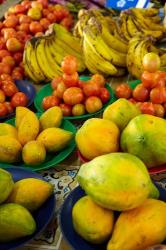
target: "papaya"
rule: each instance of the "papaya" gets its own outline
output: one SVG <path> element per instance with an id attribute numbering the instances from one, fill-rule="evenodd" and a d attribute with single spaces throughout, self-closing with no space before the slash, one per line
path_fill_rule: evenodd
<path id="1" fill-rule="evenodd" d="M 44 145 L 37 141 L 31 141 L 24 145 L 22 152 L 22 158 L 24 162 L 28 165 L 29 165 L 33 166 L 38 165 L 44 162 L 46 157 L 46 151 Z"/>
<path id="2" fill-rule="evenodd" d="M 20 124 L 18 128 L 18 139 L 22 145 L 24 145 L 28 142 L 36 139 L 37 136 L 39 132 L 39 121 L 37 117 L 34 112 L 30 111 L 25 114 L 25 115 L 22 119 Z"/>
<path id="3" fill-rule="evenodd" d="M 104 110 L 103 115 L 103 119 L 107 119 L 112 121 L 117 125 L 121 132 L 124 129 L 130 120 L 141 113 L 138 107 L 126 99 L 122 98 L 118 99 L 118 100 L 111 104 Z"/>
<path id="4" fill-rule="evenodd" d="M 114 215 L 113 211 L 105 209 L 99 206 L 95 203 L 93 201 L 89 196 L 84 196 L 75 203 L 72 210 L 72 219 L 75 231 L 82 237 L 86 240 L 90 242 L 95 244 L 99 244 L 104 242 L 108 239 L 111 234 L 113 228 L 114 220 Z"/>
<path id="5" fill-rule="evenodd" d="M 30 111 L 28 108 L 20 106 L 16 107 L 16 114 L 15 123 L 15 127 L 18 128 L 21 122 L 21 121 L 26 114 Z"/>
<path id="6" fill-rule="evenodd" d="M 43 144 L 48 152 L 56 152 L 61 150 L 66 147 L 71 140 L 73 136 L 73 133 L 60 128 L 47 128 L 40 133 L 37 138 L 37 141 Z"/>
<path id="7" fill-rule="evenodd" d="M 123 211 L 132 209 L 142 204 L 147 198 L 152 196 L 152 192 L 156 188 L 152 182 L 146 167 L 140 159 L 133 155 L 126 153 L 122 153 L 112 153 L 97 157 L 91 161 L 82 165 L 77 175 L 77 179 L 81 187 L 85 190 L 86 194 L 90 196 L 97 204 L 101 206 L 112 210 Z M 154 186 L 152 189 L 152 185 Z"/>
<path id="8" fill-rule="evenodd" d="M 22 147 L 19 141 L 12 137 L 7 135 L 5 136 L 1 136 L 0 139 L 0 160 L 1 162 L 12 163 L 19 162 L 21 159 L 21 155 Z"/>
<path id="9" fill-rule="evenodd" d="M 42 114 L 39 119 L 40 123 L 41 130 L 42 130 L 53 127 L 60 127 L 60 126 L 62 122 L 63 114 L 61 108 L 57 106 L 56 106 L 54 107 L 53 107 L 49 109 Z"/>
<path id="10" fill-rule="evenodd" d="M 162 201 L 153 199 L 148 199 L 142 203 L 140 206 L 129 211 L 123 212 L 121 213 L 116 222 L 112 236 L 107 246 L 107 250 L 142 250 L 153 245 L 163 242 L 166 237 L 166 203 Z"/>
<path id="11" fill-rule="evenodd" d="M 158 166 L 162 164 L 166 163 L 166 120 L 161 118 L 150 115 L 144 114 L 143 114 L 136 117 L 131 120 L 123 131 L 121 135 L 120 143 L 121 145 L 121 149 L 125 152 L 127 152 L 134 155 L 138 157 L 144 162 L 146 166 L 150 168 L 151 167 Z"/>
<path id="12" fill-rule="evenodd" d="M 1 169 L 0 170 L 0 204 L 4 202 L 8 197 L 12 190 L 14 186 L 14 184 L 13 179 L 11 175 L 8 171 Z"/>
<path id="13" fill-rule="evenodd" d="M 85 121 L 81 128 L 79 128 L 76 134 L 75 140 L 78 148 L 81 153 L 85 158 L 90 160 L 98 156 L 109 153 L 118 151 L 119 147 L 119 137 L 120 133 L 118 128 L 117 125 L 112 122 L 113 121 L 97 118 L 92 118 L 86 121 Z"/>
<path id="14" fill-rule="evenodd" d="M 19 181 L 15 182 L 13 189 L 7 201 L 7 202 L 20 204 L 21 205 L 28 209 L 28 210 L 32 212 L 35 211 L 41 207 L 42 205 L 49 197 L 53 192 L 53 185 L 45 181 L 39 179 L 31 178 L 27 178 Z"/>
<path id="15" fill-rule="evenodd" d="M 11 203 L 9 204 L 4 204 L 0 205 L 0 242 L 9 242 L 26 236 L 31 235 L 35 232 L 36 228 L 36 223 L 34 219 L 28 210 L 22 206 L 18 204 L 15 204 Z"/>
<path id="16" fill-rule="evenodd" d="M 17 133 L 17 129 L 13 126 L 9 124 L 5 123 L 0 123 L 0 136 L 4 136 L 7 135 L 13 137 L 17 139 L 18 137 Z"/>

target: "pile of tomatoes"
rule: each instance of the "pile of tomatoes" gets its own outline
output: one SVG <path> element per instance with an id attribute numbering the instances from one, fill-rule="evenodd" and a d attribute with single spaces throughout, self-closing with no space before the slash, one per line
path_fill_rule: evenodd
<path id="1" fill-rule="evenodd" d="M 119 98 L 125 98 L 136 104 L 140 109 L 142 113 L 153 115 L 160 117 L 164 117 L 164 116 L 166 112 L 166 72 L 163 72 L 159 71 L 160 65 L 160 60 L 158 56 L 156 54 L 152 53 L 148 53 L 144 58 L 143 63 L 144 71 L 141 78 L 141 83 L 136 86 L 134 90 L 131 89 L 128 84 L 120 84 L 116 89 L 116 96 Z"/>
<path id="2" fill-rule="evenodd" d="M 27 106 L 28 102 L 28 98 L 25 94 L 25 93 L 19 91 L 19 90 L 15 84 L 11 77 L 12 76 L 6 76 L 7 77 L 2 80 L 0 80 L 0 117 L 3 117 L 9 114 L 14 112 L 14 109 L 18 106 Z"/>
<path id="3" fill-rule="evenodd" d="M 24 76 L 24 69 L 22 61 L 23 56 L 23 52 L 26 41 L 30 39 L 34 36 L 38 36 L 44 34 L 47 29 L 51 23 L 57 22 L 63 25 L 68 29 L 70 29 L 73 23 L 73 19 L 68 10 L 64 6 L 58 5 L 53 5 L 48 3 L 48 0 L 41 0 L 33 1 L 25 0 L 18 4 L 12 7 L 5 13 L 5 17 L 4 21 L 0 22 L 0 75 L 5 74 L 11 75 L 13 80 L 16 79 L 22 79 Z"/>
<path id="4" fill-rule="evenodd" d="M 62 110 L 64 116 L 80 116 L 86 113 L 93 113 L 98 111 L 102 108 L 105 103 L 109 101 L 110 97 L 110 93 L 105 86 L 105 80 L 103 76 L 98 74 L 93 75 L 90 80 L 86 82 L 79 80 L 79 76 L 77 72 L 77 61 L 75 57 L 69 55 L 65 57 L 62 63 L 61 67 L 63 71 L 62 77 L 55 78 L 51 83 L 51 86 L 53 90 L 52 95 L 44 98 L 42 104 L 45 110 L 51 107 L 55 106 L 59 106 Z"/>

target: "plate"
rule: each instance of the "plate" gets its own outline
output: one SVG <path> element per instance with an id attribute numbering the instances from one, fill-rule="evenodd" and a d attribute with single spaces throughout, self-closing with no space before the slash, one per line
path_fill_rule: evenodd
<path id="1" fill-rule="evenodd" d="M 0 250 L 15 250 L 24 245 L 38 235 L 43 231 L 50 221 L 54 213 L 55 205 L 55 196 L 53 193 L 53 195 L 48 198 L 48 199 L 39 210 L 36 211 L 33 215 L 37 225 L 37 229 L 33 235 L 25 237 L 15 241 L 13 241 L 9 243 L 0 243 Z M 7 167 L 6 170 L 10 172 L 15 182 L 25 178 L 35 178 L 43 180 L 47 181 L 42 177 L 42 176 L 38 174 L 28 170 L 26 170 L 19 168 L 13 168 Z"/>
<path id="2" fill-rule="evenodd" d="M 116 99 L 114 93 L 112 89 L 109 85 L 110 84 L 106 84 L 106 87 L 110 93 L 111 97 L 111 98 L 107 103 L 103 105 L 103 108 L 96 112 L 95 113 L 87 114 L 80 116 L 65 116 L 64 119 L 72 120 L 83 119 L 87 119 L 95 116 L 101 113 L 109 104 L 113 103 Z M 44 97 L 51 95 L 52 91 L 51 85 L 50 84 L 46 84 L 43 88 L 40 89 L 38 93 L 37 93 L 35 98 L 34 101 L 35 108 L 36 108 L 38 112 L 42 112 L 45 110 L 42 107 L 42 101 Z M 83 76 L 79 78 L 83 81 L 87 81 L 91 78 L 88 76 Z"/>
<path id="3" fill-rule="evenodd" d="M 73 227 L 72 218 L 72 209 L 74 205 L 81 197 L 85 196 L 85 192 L 82 190 L 80 186 L 78 186 L 71 192 L 65 200 L 62 206 L 60 214 L 60 226 L 64 237 L 73 250 L 106 250 L 106 245 L 96 245 L 89 243 L 76 233 Z M 156 182 L 156 185 L 158 188 L 160 192 L 160 199 L 166 202 L 166 190 L 162 189 Z M 66 219 L 67 217 L 67 221 Z"/>
<path id="4" fill-rule="evenodd" d="M 29 169 L 33 171 L 37 171 L 47 169 L 52 167 L 56 167 L 54 166 L 59 163 L 69 156 L 73 151 L 75 147 L 75 142 L 74 138 L 73 138 L 66 148 L 56 153 L 52 154 L 47 153 L 46 159 L 45 162 L 37 166 L 29 166 L 21 162 L 16 165 L 11 164 L 3 163 L 0 162 L 0 166 L 1 168 L 5 168 L 10 165 L 11 166 L 19 166 L 22 168 L 24 168 Z M 65 129 L 65 130 L 73 132 L 75 134 L 77 130 L 75 126 L 69 121 L 63 119 L 62 123 L 61 128 Z M 7 121 L 5 122 L 12 125 L 15 125 L 15 118 L 14 118 Z M 41 114 L 37 113 L 37 115 L 39 118 Z"/>
<path id="5" fill-rule="evenodd" d="M 30 82 L 26 80 L 15 80 L 15 83 L 19 90 L 27 95 L 28 99 L 28 102 L 27 107 L 31 106 L 34 100 L 36 93 L 35 87 Z M 0 117 L 0 122 L 2 122 L 8 119 L 9 119 L 15 115 L 15 112 L 11 113 L 3 117 Z"/>

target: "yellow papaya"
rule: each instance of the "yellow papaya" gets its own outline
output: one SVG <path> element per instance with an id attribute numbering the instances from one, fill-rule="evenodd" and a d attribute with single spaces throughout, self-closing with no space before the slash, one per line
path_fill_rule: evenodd
<path id="1" fill-rule="evenodd" d="M 20 126 L 21 121 L 25 115 L 29 112 L 31 111 L 27 108 L 25 107 L 19 106 L 17 107 L 16 108 L 16 115 L 15 122 L 15 126 L 18 130 L 19 124 Z"/>
<path id="2" fill-rule="evenodd" d="M 7 135 L 13 137 L 17 139 L 18 138 L 17 129 L 13 126 L 9 124 L 5 123 L 0 123 L 0 136 L 4 136 Z"/>

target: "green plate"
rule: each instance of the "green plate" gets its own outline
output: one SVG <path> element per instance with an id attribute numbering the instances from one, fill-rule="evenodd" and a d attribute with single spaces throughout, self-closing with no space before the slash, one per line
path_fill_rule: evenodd
<path id="1" fill-rule="evenodd" d="M 111 88 L 107 83 L 106 86 L 106 87 L 110 93 L 111 97 L 109 101 L 105 104 L 103 106 L 100 110 L 94 113 L 87 114 L 80 116 L 65 116 L 64 119 L 72 120 L 83 119 L 87 119 L 95 116 L 99 114 L 104 111 L 104 110 L 109 104 L 113 103 L 116 99 L 112 89 Z M 38 112 L 42 112 L 45 110 L 42 107 L 42 102 L 43 98 L 52 94 L 52 89 L 50 84 L 47 84 L 43 87 L 42 87 L 36 95 L 36 96 L 34 100 L 34 104 Z M 83 76 L 79 78 L 83 81 L 87 81 L 91 78 L 88 76 Z"/>
<path id="2" fill-rule="evenodd" d="M 46 159 L 45 162 L 39 165 L 33 167 L 25 164 L 22 162 L 17 163 L 19 164 L 13 165 L 9 164 L 0 162 L 0 167 L 3 168 L 10 167 L 8 166 L 19 167 L 29 169 L 33 171 L 37 171 L 47 169 L 52 167 L 56 167 L 54 166 L 59 163 L 69 156 L 73 151 L 75 147 L 75 143 L 74 136 L 73 138 L 66 148 L 58 152 L 53 154 L 47 153 Z M 66 120 L 63 119 L 62 123 L 61 128 L 74 133 L 75 134 L 77 130 L 75 126 L 70 122 Z M 15 125 L 15 118 L 14 118 L 7 121 L 5 122 L 12 125 Z M 39 117 L 41 116 L 41 113 L 39 113 L 35 114 Z"/>

